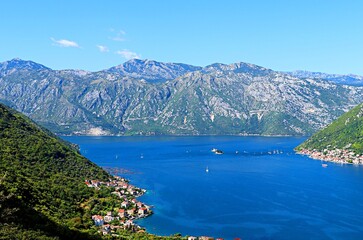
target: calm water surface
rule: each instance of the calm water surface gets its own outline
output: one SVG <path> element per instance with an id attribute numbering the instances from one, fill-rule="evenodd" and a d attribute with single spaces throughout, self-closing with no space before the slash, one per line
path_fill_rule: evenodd
<path id="1" fill-rule="evenodd" d="M 132 171 L 122 175 L 131 180 L 133 184 L 148 190 L 147 194 L 139 199 L 146 203 L 154 206 L 154 215 L 138 222 L 150 232 L 161 235 L 180 233 L 184 235 L 205 235 L 230 239 L 237 237 L 248 239 L 363 239 L 363 167 L 350 165 L 329 164 L 328 168 L 321 168 L 321 162 L 294 153 L 293 148 L 302 142 L 305 138 L 279 137 L 204 137 L 64 137 L 69 141 L 80 145 L 83 154 L 101 167 L 119 167 Z M 216 155 L 211 152 L 212 147 L 224 150 L 224 155 Z"/>

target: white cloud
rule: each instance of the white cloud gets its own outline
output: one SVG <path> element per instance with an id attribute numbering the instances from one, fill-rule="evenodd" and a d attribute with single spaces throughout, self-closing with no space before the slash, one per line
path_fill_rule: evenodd
<path id="1" fill-rule="evenodd" d="M 131 59 L 137 58 L 137 59 L 141 58 L 141 55 L 138 54 L 134 52 L 130 51 L 126 49 L 122 49 L 124 50 L 120 50 L 115 53 L 119 55 L 120 55 L 124 58 L 128 60 Z"/>
<path id="2" fill-rule="evenodd" d="M 114 35 L 115 36 L 109 38 L 112 40 L 117 41 L 125 41 L 125 38 L 126 32 L 122 30 L 118 30 L 118 31 L 114 29 L 110 29 L 110 33 L 111 31 Z"/>
<path id="3" fill-rule="evenodd" d="M 109 52 L 109 50 L 107 46 L 99 45 L 97 45 L 97 49 L 98 48 L 100 52 Z"/>
<path id="4" fill-rule="evenodd" d="M 64 39 L 57 40 L 53 38 L 50 39 L 53 41 L 54 45 L 62 47 L 72 47 L 79 48 L 80 46 L 76 42 Z"/>

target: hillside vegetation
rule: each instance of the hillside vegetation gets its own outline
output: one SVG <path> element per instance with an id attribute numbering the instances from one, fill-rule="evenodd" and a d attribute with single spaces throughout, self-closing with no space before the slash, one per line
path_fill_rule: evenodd
<path id="1" fill-rule="evenodd" d="M 106 189 L 97 190 L 87 187 L 85 179 L 109 180 L 112 176 L 79 154 L 78 150 L 68 143 L 59 139 L 54 135 L 43 129 L 21 114 L 0 104 L 0 239 L 98 239 L 102 237 L 94 226 L 91 216 L 96 207 L 100 211 L 108 205 L 100 205 L 99 198 L 112 200 L 110 192 Z M 160 238 L 146 233 L 134 233 L 125 231 L 117 238 L 122 239 L 147 239 Z M 102 238 L 111 238 L 109 235 Z M 91 202 L 92 206 L 86 204 Z"/>
<path id="2" fill-rule="evenodd" d="M 87 239 L 92 237 L 84 231 L 85 227 L 82 223 L 84 216 L 79 204 L 93 194 L 84 183 L 84 178 L 95 178 L 106 179 L 110 176 L 103 170 L 80 155 L 75 148 L 42 129 L 20 114 L 0 104 L 0 184 L 1 236 L 13 236 L 17 238 L 31 238 L 38 237 L 51 238 L 56 237 L 74 239 L 80 238 Z"/>
<path id="3" fill-rule="evenodd" d="M 338 149 L 344 149 L 352 151 L 358 154 L 363 154 L 363 104 L 360 104 L 348 112 L 344 114 L 324 129 L 315 134 L 310 138 L 295 149 L 299 150 L 304 149 L 322 151 L 325 149 L 329 150 Z"/>

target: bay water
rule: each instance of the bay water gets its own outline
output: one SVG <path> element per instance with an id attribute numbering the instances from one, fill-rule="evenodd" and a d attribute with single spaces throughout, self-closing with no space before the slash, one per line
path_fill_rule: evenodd
<path id="1" fill-rule="evenodd" d="M 225 239 L 233 239 L 238 237 L 244 239 L 363 239 L 363 166 L 328 163 L 328 168 L 323 168 L 321 162 L 295 153 L 292 149 L 303 142 L 306 138 L 290 137 L 256 137 L 222 136 L 168 137 L 88 137 L 72 136 L 65 139 L 80 146 L 81 153 L 99 166 L 115 170 L 122 176 L 130 179 L 132 184 L 147 190 L 146 194 L 139 199 L 147 204 L 154 206 L 152 216 L 138 221 L 139 225 L 146 228 L 148 232 L 160 235 L 169 235 L 177 233 L 184 235 L 221 237 Z M 222 150 L 225 154 L 219 155 L 212 152 L 213 148 Z"/>

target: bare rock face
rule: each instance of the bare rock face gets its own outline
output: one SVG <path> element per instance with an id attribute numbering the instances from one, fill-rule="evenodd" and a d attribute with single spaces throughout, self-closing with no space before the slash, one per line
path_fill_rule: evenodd
<path id="1" fill-rule="evenodd" d="M 222 64 L 213 64 L 203 68 L 184 64 L 164 63 L 148 60 L 133 60 L 107 70 L 96 72 L 89 72 L 78 70 L 67 70 L 55 71 L 36 63 L 17 59 L 0 64 L 0 100 L 20 111 L 59 134 L 91 134 L 95 135 L 138 134 L 146 135 L 155 134 L 251 134 L 274 135 L 308 135 L 330 123 L 340 115 L 363 101 L 363 87 L 339 84 L 334 81 L 316 78 L 300 78 L 288 73 L 278 72 L 248 63 Z"/>

